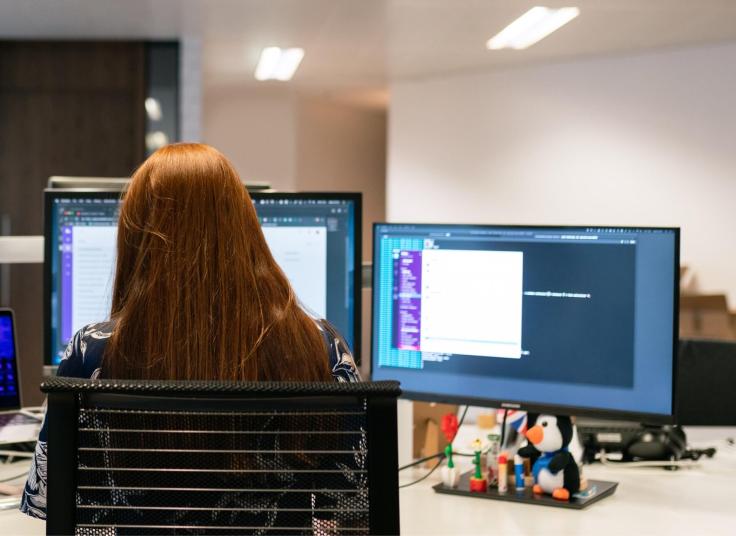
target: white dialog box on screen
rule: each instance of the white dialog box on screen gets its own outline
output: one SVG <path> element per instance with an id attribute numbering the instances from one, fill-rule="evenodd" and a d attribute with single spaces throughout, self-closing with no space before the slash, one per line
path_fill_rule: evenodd
<path id="1" fill-rule="evenodd" d="M 325 226 L 311 227 L 285 226 L 262 227 L 267 242 L 275 259 L 288 278 L 300 301 L 315 314 L 321 318 L 326 318 L 327 251 L 327 230 Z"/>
<path id="2" fill-rule="evenodd" d="M 523 278 L 523 253 L 519 251 L 496 251 L 424 249 L 422 253 L 420 347 L 422 352 L 432 352 L 519 359 L 521 355 Z"/>
<path id="3" fill-rule="evenodd" d="M 76 333 L 84 325 L 109 318 L 112 296 L 112 288 L 116 257 L 116 248 L 117 226 L 73 226 L 72 232 L 72 333 Z"/>

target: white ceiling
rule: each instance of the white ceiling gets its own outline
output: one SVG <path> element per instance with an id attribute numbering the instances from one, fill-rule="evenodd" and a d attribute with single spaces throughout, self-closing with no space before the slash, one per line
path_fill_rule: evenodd
<path id="1" fill-rule="evenodd" d="M 623 53 L 648 49 L 736 40 L 736 0 L 0 0 L 0 38 L 169 38 L 188 37 L 202 40 L 204 81 L 210 87 L 258 83 L 251 77 L 261 48 L 268 45 L 304 47 L 307 54 L 290 87 L 315 90 L 359 90 L 364 92 L 385 89 L 391 80 L 488 69 L 592 55 Z M 582 10 L 579 17 L 557 32 L 525 51 L 486 51 L 485 41 L 536 3 L 553 7 L 576 4 Z"/>

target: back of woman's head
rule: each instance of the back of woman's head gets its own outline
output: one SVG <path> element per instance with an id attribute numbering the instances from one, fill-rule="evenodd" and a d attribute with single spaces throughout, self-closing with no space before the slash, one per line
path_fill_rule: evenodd
<path id="1" fill-rule="evenodd" d="M 314 321 L 302 311 L 287 280 L 270 253 L 252 203 L 230 162 L 219 151 L 202 144 L 178 144 L 163 147 L 146 160 L 133 176 L 122 203 L 117 238 L 118 253 L 111 316 L 116 325 L 104 355 L 103 375 L 112 378 L 261 380 L 329 380 L 325 343 Z"/>

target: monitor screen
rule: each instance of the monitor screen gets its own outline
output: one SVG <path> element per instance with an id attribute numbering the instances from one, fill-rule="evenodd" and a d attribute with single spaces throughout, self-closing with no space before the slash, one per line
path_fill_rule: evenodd
<path id="1" fill-rule="evenodd" d="M 277 262 L 287 275 L 304 307 L 316 316 L 327 318 L 345 337 L 359 360 L 360 346 L 360 310 L 361 195 L 352 193 L 259 193 L 251 193 L 267 241 Z M 109 318 L 115 265 L 117 224 L 120 207 L 120 191 L 94 191 L 50 190 L 45 193 L 46 281 L 46 364 L 58 364 L 70 339 L 77 330 L 86 324 Z"/>
<path id="2" fill-rule="evenodd" d="M 17 352 L 14 335 L 13 317 L 11 312 L 6 309 L 0 309 L 0 410 L 5 409 L 15 409 L 20 408 L 20 399 L 18 375 L 16 353 Z"/>
<path id="3" fill-rule="evenodd" d="M 374 380 L 398 379 L 409 398 L 622 418 L 642 416 L 658 421 L 672 418 L 679 251 L 679 229 L 534 227 L 413 224 L 375 224 L 374 231 L 372 376 Z"/>

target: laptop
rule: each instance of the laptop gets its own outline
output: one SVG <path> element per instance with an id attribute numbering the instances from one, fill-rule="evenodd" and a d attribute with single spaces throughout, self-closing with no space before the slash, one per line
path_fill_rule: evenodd
<path id="1" fill-rule="evenodd" d="M 0 308 L 0 445 L 36 441 L 40 429 L 42 417 L 21 409 L 21 398 L 19 372 L 13 312 L 6 308 Z"/>

